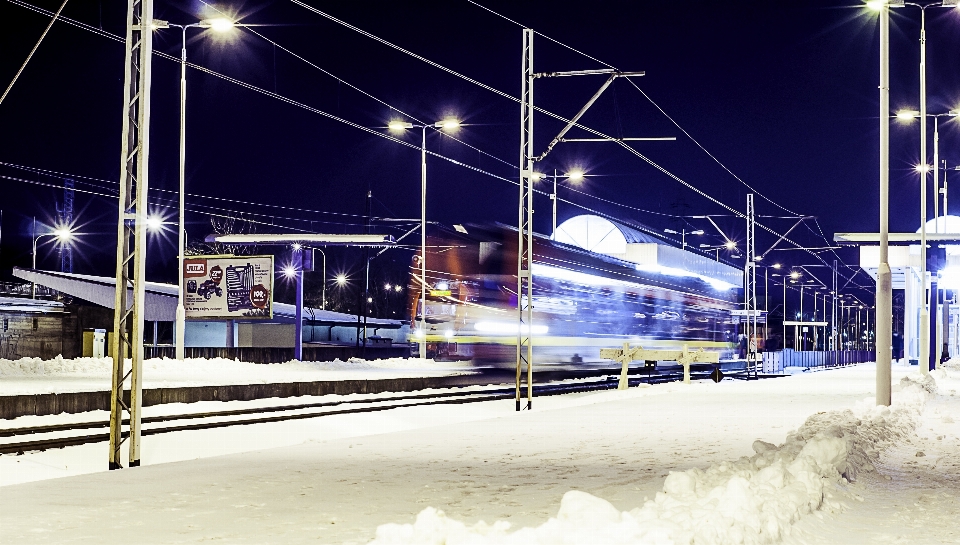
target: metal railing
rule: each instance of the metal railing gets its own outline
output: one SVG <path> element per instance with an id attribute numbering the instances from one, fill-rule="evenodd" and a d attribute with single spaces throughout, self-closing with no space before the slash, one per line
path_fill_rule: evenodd
<path id="1" fill-rule="evenodd" d="M 875 361 L 875 351 L 859 350 L 819 351 L 798 351 L 790 349 L 766 352 L 762 352 L 763 366 L 762 373 L 767 374 L 775 374 L 782 373 L 786 367 L 798 367 L 807 369 L 839 367 L 859 363 Z"/>

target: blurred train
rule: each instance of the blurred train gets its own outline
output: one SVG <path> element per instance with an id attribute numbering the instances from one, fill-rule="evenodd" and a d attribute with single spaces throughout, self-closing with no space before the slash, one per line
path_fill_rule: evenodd
<path id="1" fill-rule="evenodd" d="M 700 349 L 720 352 L 721 361 L 736 357 L 739 318 L 731 314 L 738 302 L 738 285 L 676 269 L 642 266 L 624 259 L 536 236 L 533 247 L 533 360 L 535 365 L 580 365 L 610 361 L 599 359 L 600 348 L 617 348 L 628 342 L 652 349 Z M 419 253 L 414 256 L 411 271 L 409 315 L 415 354 L 420 340 L 426 339 L 426 357 L 442 360 L 474 360 L 478 365 L 515 366 L 518 326 L 516 269 L 517 265 L 517 230 L 503 225 L 467 225 L 429 235 L 426 284 L 421 277 Z M 421 309 L 421 290 L 426 285 L 426 309 Z M 420 329 L 421 311 L 425 310 L 425 330 Z"/>

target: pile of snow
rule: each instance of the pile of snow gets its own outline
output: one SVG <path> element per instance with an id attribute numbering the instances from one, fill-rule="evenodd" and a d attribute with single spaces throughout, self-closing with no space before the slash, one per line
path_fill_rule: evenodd
<path id="1" fill-rule="evenodd" d="M 873 471 L 881 450 L 910 435 L 918 424 L 925 401 L 937 390 L 934 377 L 945 376 L 941 370 L 922 377 L 919 373 L 903 378 L 893 407 L 879 407 L 869 398 L 850 410 L 815 413 L 780 446 L 757 440 L 754 445 L 755 456 L 708 467 L 669 474 L 656 498 L 631 511 L 621 512 L 605 500 L 581 491 L 569 491 L 563 496 L 557 516 L 538 527 L 510 532 L 510 524 L 501 520 L 490 526 L 482 521 L 470 527 L 445 515 L 443 511 L 430 507 L 419 513 L 414 524 L 386 524 L 378 527 L 374 545 L 424 544 L 451 545 L 607 543 L 611 544 L 706 544 L 735 543 L 754 544 L 775 542 L 790 534 L 792 525 L 801 517 L 819 510 L 838 512 L 844 509 L 843 499 L 854 497 L 843 485 L 856 479 L 859 472 Z"/>

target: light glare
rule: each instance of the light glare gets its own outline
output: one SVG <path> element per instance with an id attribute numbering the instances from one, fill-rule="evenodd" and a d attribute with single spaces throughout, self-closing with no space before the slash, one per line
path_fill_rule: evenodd
<path id="1" fill-rule="evenodd" d="M 235 23 L 227 18 L 220 17 L 218 18 L 214 18 L 203 21 L 203 25 L 208 27 L 218 32 L 223 32 L 227 31 L 231 29 L 235 26 Z"/>
<path id="2" fill-rule="evenodd" d="M 162 229 L 163 223 L 162 218 L 155 215 L 151 215 L 146 217 L 145 223 L 146 227 L 149 231 L 156 232 Z"/>
<path id="3" fill-rule="evenodd" d="M 435 124 L 437 127 L 449 130 L 459 128 L 460 124 L 459 120 L 453 119 L 446 119 Z"/>

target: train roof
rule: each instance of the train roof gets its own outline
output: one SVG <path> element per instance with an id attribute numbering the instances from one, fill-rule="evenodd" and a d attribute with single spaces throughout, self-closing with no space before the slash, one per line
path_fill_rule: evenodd
<path id="1" fill-rule="evenodd" d="M 607 278 L 615 283 L 622 282 L 706 297 L 724 302 L 737 302 L 739 279 L 737 284 L 683 269 L 653 265 L 642 265 L 619 256 L 591 251 L 577 245 L 551 240 L 547 235 L 534 233 L 534 267 L 549 267 L 540 271 L 562 278 L 588 280 L 584 275 Z M 507 253 L 516 252 L 516 227 L 498 223 L 485 224 L 468 224 L 456 230 L 441 228 L 445 240 L 462 240 L 466 242 L 503 244 Z M 500 263 L 487 269 L 502 274 L 516 267 L 515 258 L 501 257 Z M 663 245 L 664 251 L 658 246 L 655 250 L 667 252 L 681 252 L 682 250 Z M 698 257 L 690 252 L 683 252 Z"/>

